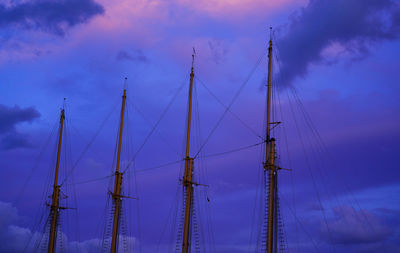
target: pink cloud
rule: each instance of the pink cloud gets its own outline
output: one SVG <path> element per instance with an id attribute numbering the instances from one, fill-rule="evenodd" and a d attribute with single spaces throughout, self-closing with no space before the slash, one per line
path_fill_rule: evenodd
<path id="1" fill-rule="evenodd" d="M 234 19 L 247 17 L 256 13 L 262 12 L 264 17 L 273 15 L 274 13 L 294 4 L 304 4 L 308 1 L 304 0 L 277 0 L 273 1 L 255 0 L 217 0 L 199 1 L 181 0 L 176 1 L 181 5 L 192 8 L 196 10 L 201 12 L 206 13 L 213 17 L 225 19 Z"/>

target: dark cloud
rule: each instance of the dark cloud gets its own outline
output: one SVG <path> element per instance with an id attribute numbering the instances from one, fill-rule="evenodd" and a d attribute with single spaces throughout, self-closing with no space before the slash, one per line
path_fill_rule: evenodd
<path id="1" fill-rule="evenodd" d="M 100 5 L 92 0 L 62 0 L 58 1 L 40 0 L 9 6 L 0 3 L 0 27 L 4 27 L 16 25 L 25 29 L 33 29 L 40 30 L 60 35 L 64 35 L 67 28 L 75 26 L 82 23 L 88 22 L 93 16 L 104 13 L 104 8 Z"/>
<path id="2" fill-rule="evenodd" d="M 130 53 L 126 51 L 122 50 L 121 50 L 117 53 L 116 58 L 116 60 L 121 61 L 129 61 L 146 63 L 149 61 L 148 59 L 142 51 L 143 50 L 134 50 L 134 51 Z"/>
<path id="3" fill-rule="evenodd" d="M 29 147 L 31 146 L 28 140 L 28 136 L 17 132 L 16 126 L 20 123 L 25 122 L 31 123 L 34 120 L 40 117 L 40 113 L 34 108 L 30 107 L 23 109 L 17 106 L 12 107 L 8 107 L 0 104 L 0 136 L 2 136 L 0 143 L 2 149 L 12 149 L 20 147 Z"/>
<path id="4" fill-rule="evenodd" d="M 18 123 L 25 122 L 31 122 L 35 119 L 40 117 L 40 113 L 33 107 L 29 107 L 25 109 L 22 109 L 18 106 L 10 107 L 3 105 L 0 104 L 0 134 L 11 132 L 16 130 L 16 126 Z"/>
<path id="5" fill-rule="evenodd" d="M 280 56 L 282 63 L 280 71 L 280 79 L 283 84 L 289 84 L 297 77 L 303 77 L 307 74 L 310 64 L 324 62 L 322 52 L 334 43 L 338 43 L 343 51 L 350 54 L 355 59 L 360 59 L 369 53 L 369 46 L 373 43 L 396 39 L 400 33 L 400 7 L 398 3 L 391 0 L 338 0 L 334 1 L 328 0 L 311 0 L 309 4 L 298 12 L 293 15 L 289 24 L 278 29 L 278 33 L 283 34 L 278 43 Z"/>

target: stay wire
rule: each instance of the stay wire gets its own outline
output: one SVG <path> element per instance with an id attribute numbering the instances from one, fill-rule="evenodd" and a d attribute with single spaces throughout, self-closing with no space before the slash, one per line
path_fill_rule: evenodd
<path id="1" fill-rule="evenodd" d="M 303 113 L 306 123 L 311 130 L 312 134 L 317 140 L 322 148 L 319 150 L 313 152 L 319 151 L 322 155 L 325 152 L 330 160 L 334 163 L 334 160 L 331 155 L 310 117 L 305 109 L 304 105 L 298 95 L 295 87 L 291 87 L 295 98 L 297 103 L 298 103 L 302 113 Z M 363 229 L 366 233 L 369 230 L 364 228 L 364 227 L 368 227 L 372 232 L 375 232 L 375 229 L 370 222 L 368 218 L 363 211 L 357 199 L 353 196 L 346 183 L 342 181 L 340 181 L 343 187 L 345 192 L 349 195 L 348 200 L 350 204 L 354 211 L 354 215 L 363 223 Z M 331 193 L 333 194 L 338 206 L 342 212 L 344 212 L 343 208 L 344 204 L 340 202 L 338 197 L 335 193 Z M 362 219 L 360 216 L 355 210 L 356 210 L 352 205 L 352 200 L 356 205 L 361 213 Z M 346 225 L 349 225 L 347 219 L 343 216 Z M 324 176 L 328 176 L 326 169 L 324 171 L 326 175 Z M 320 171 L 322 177 L 323 177 L 321 168 Z M 382 240 L 382 245 L 386 244 Z"/>
<path id="2" fill-rule="evenodd" d="M 148 119 L 146 117 L 142 111 L 129 99 L 126 100 L 131 104 L 134 109 L 144 120 L 148 125 L 152 127 L 152 125 Z M 175 152 L 178 156 L 180 156 L 179 152 L 167 141 L 165 137 L 158 132 L 159 136 L 160 136 L 162 141 L 167 144 L 169 148 Z"/>
<path id="3" fill-rule="evenodd" d="M 52 159 L 48 170 L 47 171 L 47 175 L 45 181 L 43 189 L 41 198 L 40 203 L 42 203 L 36 211 L 35 217 L 32 224 L 32 231 L 40 230 L 38 229 L 42 228 L 45 232 L 47 221 L 49 217 L 47 205 L 47 199 L 50 194 L 50 190 L 54 187 L 45 187 L 52 185 L 51 181 L 53 177 L 53 164 L 55 164 L 55 159 L 57 147 L 57 140 L 54 140 L 53 137 L 60 129 L 57 126 L 59 122 L 58 116 L 55 125 L 56 132 L 53 132 L 49 137 L 49 142 L 50 140 L 54 141 L 53 145 L 53 151 L 51 155 Z M 39 247 L 41 242 L 42 238 L 38 239 L 38 241 L 34 242 L 35 246 L 33 247 Z M 28 248 L 33 238 L 32 236 L 24 248 Z M 44 219 L 45 217 L 47 217 L 45 222 Z M 42 235 L 43 238 L 43 232 Z"/>
<path id="4" fill-rule="evenodd" d="M 286 131 L 285 126 L 286 125 L 282 124 L 284 140 L 285 144 L 287 158 L 288 160 L 289 168 L 293 168 L 293 164 L 291 158 L 288 142 L 288 139 Z M 296 201 L 295 188 L 294 177 L 291 169 L 290 172 L 290 177 L 291 185 L 292 197 L 294 213 L 295 218 L 295 220 L 297 216 Z M 296 222 L 296 235 L 297 251 L 299 251 L 300 243 L 299 239 L 298 226 Z M 280 112 L 283 118 L 282 106 L 279 94 L 278 96 Z"/>
<path id="5" fill-rule="evenodd" d="M 326 216 L 324 207 L 323 207 L 321 198 L 314 178 L 314 174 L 313 174 L 311 169 L 311 165 L 305 150 L 305 146 L 303 140 L 295 115 L 292 104 L 290 101 L 289 95 L 287 93 L 290 107 L 294 120 L 296 128 L 302 147 L 305 158 L 307 165 L 313 184 L 314 190 L 316 194 L 317 199 L 319 203 L 320 207 L 323 217 L 324 222 L 326 226 L 330 242 L 334 252 L 336 252 L 336 249 L 333 243 L 331 232 L 328 223 Z"/>
<path id="6" fill-rule="evenodd" d="M 331 235 L 327 220 L 325 213 L 319 194 L 314 178 L 314 177 L 311 171 L 310 164 L 305 153 L 305 149 L 304 145 L 297 122 L 294 111 L 293 110 L 292 103 L 290 102 L 290 98 L 288 94 L 289 93 L 287 93 L 289 104 L 294 120 L 297 131 L 303 148 L 303 151 L 305 155 L 306 161 L 308 165 L 309 166 L 307 166 L 311 175 L 312 180 L 314 187 L 315 192 L 316 190 L 317 198 L 318 199 L 321 209 L 321 213 L 322 211 L 324 221 L 327 229 L 330 240 L 332 243 Z M 278 68 L 279 66 L 279 62 L 277 56 L 275 56 L 277 60 L 278 64 Z M 334 252 L 336 252 L 336 250 L 334 246 L 332 245 Z M 278 46 L 277 47 L 279 50 Z"/>
<path id="7" fill-rule="evenodd" d="M 160 117 L 149 133 L 146 137 L 144 141 L 133 156 L 133 157 L 128 163 L 126 167 L 123 172 L 124 173 L 128 170 L 130 166 L 133 162 L 138 154 L 143 148 L 156 129 L 168 111 L 178 96 L 183 87 L 184 87 L 185 83 L 183 83 L 178 89 L 174 95 L 171 99 L 167 106 L 162 113 Z"/>
<path id="8" fill-rule="evenodd" d="M 117 102 L 112 109 L 108 114 L 104 120 L 103 120 L 95 134 L 91 139 L 72 167 L 70 171 L 66 176 L 60 185 L 61 186 L 65 183 L 67 179 L 73 172 L 76 167 L 80 161 L 84 156 L 99 134 L 100 132 L 103 128 L 105 124 L 108 120 L 114 111 L 117 105 Z"/>
<path id="9" fill-rule="evenodd" d="M 197 77 L 195 77 L 206 90 L 220 105 L 230 112 L 232 116 L 234 116 L 240 123 L 257 137 L 261 139 L 263 139 L 263 137 L 259 135 L 256 131 L 247 124 L 229 108 L 206 86 L 206 84 Z"/>
<path id="10" fill-rule="evenodd" d="M 197 157 L 199 158 L 204 158 L 220 156 L 232 153 L 237 152 L 248 149 L 258 146 L 265 143 L 265 141 L 261 141 L 263 142 L 254 143 L 256 144 L 249 145 L 234 149 L 223 152 L 211 154 L 206 155 L 202 156 Z"/>
<path id="11" fill-rule="evenodd" d="M 13 204 L 15 206 L 18 204 L 22 197 L 30 180 L 38 167 L 43 155 L 44 155 L 45 151 L 51 140 L 55 132 L 55 130 L 57 127 L 57 125 L 58 121 L 56 121 L 45 142 L 36 160 L 34 165 L 30 171 L 27 178 L 26 179 Z"/>
<path id="12" fill-rule="evenodd" d="M 202 195 L 203 200 L 207 199 L 208 201 L 204 204 L 204 209 L 208 239 L 209 250 L 206 249 L 204 239 L 203 242 L 204 246 L 204 250 L 210 252 L 217 252 L 215 246 L 215 239 L 213 223 L 213 219 L 210 204 L 209 206 L 209 193 L 210 187 L 202 187 L 200 188 Z M 200 163 L 199 175 L 203 174 L 202 177 L 204 178 L 204 184 L 208 185 L 210 181 L 209 182 L 208 169 L 208 165 L 206 160 L 201 157 L 198 161 L 199 165 Z M 200 126 L 200 112 L 199 101 L 197 93 L 197 84 L 195 87 L 196 100 L 197 110 L 197 117 L 198 125 Z M 198 128 L 198 145 L 200 145 L 202 141 L 202 133 L 200 127 Z M 199 179 L 199 183 L 203 181 L 203 179 Z M 198 79 L 195 80 L 198 81 Z"/>
<path id="13" fill-rule="evenodd" d="M 210 247 L 214 246 L 212 227 L 211 213 L 206 211 L 209 210 L 207 203 L 203 206 L 204 202 L 201 199 L 205 200 L 207 195 L 207 189 L 204 187 L 197 187 L 196 192 L 197 190 L 198 194 L 194 195 L 194 203 L 197 202 L 197 210 L 198 228 L 200 228 L 200 238 L 199 242 L 202 246 L 203 251 L 210 252 L 206 245 L 206 241 L 208 242 L 208 246 Z M 196 140 L 196 145 L 200 145 L 202 141 L 201 123 L 200 116 L 199 96 L 198 92 L 197 83 L 198 79 L 195 79 L 196 83 L 194 86 L 194 124 Z M 194 171 L 198 171 L 196 179 L 198 183 L 202 183 L 208 185 L 208 178 L 206 175 L 207 167 L 204 159 L 197 159 L 197 165 L 198 169 Z M 205 230 L 207 230 L 207 239 L 206 234 Z"/>
<path id="14" fill-rule="evenodd" d="M 265 50 L 263 50 L 262 54 L 261 54 L 256 63 L 244 81 L 236 92 L 234 96 L 219 119 L 216 124 L 207 137 L 194 157 L 194 159 L 196 158 L 207 143 L 224 118 L 231 107 L 239 96 L 243 89 L 249 81 L 257 68 L 260 64 L 265 54 Z"/>
<path id="15" fill-rule="evenodd" d="M 135 170 L 138 174 L 147 172 L 153 170 L 171 165 L 180 163 L 181 162 L 185 160 L 183 159 L 179 160 L 178 160 L 155 166 L 141 169 L 135 169 Z M 90 183 L 107 179 L 114 177 L 115 175 L 113 172 L 112 174 L 105 176 L 92 179 L 90 179 L 78 182 L 69 185 L 77 185 Z M 128 174 L 130 173 L 128 172 L 127 172 Z"/>
<path id="16" fill-rule="evenodd" d="M 77 196 L 76 189 L 74 186 L 70 191 L 72 192 L 72 200 L 74 204 L 73 214 L 70 214 L 74 216 L 75 228 L 74 232 L 75 236 L 75 240 L 80 241 L 81 241 L 81 235 L 79 227 L 80 227 L 80 222 L 78 210 L 78 200 Z M 68 159 L 68 169 L 72 164 L 72 146 L 71 141 L 69 141 L 68 152 L 69 152 Z M 74 127 L 71 121 L 72 121 L 72 117 L 67 117 L 66 120 L 68 122 L 67 127 L 68 125 L 68 132 L 66 127 L 66 133 L 70 134 L 69 130 L 72 126 L 73 129 Z M 71 113 L 72 110 L 70 108 L 68 103 L 65 104 L 65 105 L 67 112 Z M 75 181 L 74 175 L 72 173 L 71 178 L 71 182 L 74 183 Z M 75 251 L 79 253 L 81 251 L 80 250 L 77 244 L 76 247 Z M 67 173 L 67 170 L 65 170 L 65 173 Z M 68 208 L 68 204 L 67 202 L 67 206 Z"/>
<path id="17" fill-rule="evenodd" d="M 328 158 L 332 163 L 332 164 L 336 164 L 335 160 L 332 156 L 327 147 L 310 116 L 307 112 L 303 103 L 300 98 L 296 89 L 293 85 L 290 85 L 294 97 L 298 105 L 306 123 L 311 130 L 311 132 L 314 137 L 321 146 L 321 151 L 320 149 L 321 154 L 326 153 Z M 354 213 L 357 218 L 363 222 L 363 225 L 365 225 L 364 222 L 366 222 L 369 228 L 373 231 L 375 230 L 368 218 L 363 211 L 360 204 L 355 196 L 354 196 L 349 188 L 348 184 L 342 180 L 339 180 L 343 186 L 344 190 L 349 196 L 350 206 L 354 205 L 350 202 L 354 202 L 364 219 L 359 218 L 360 215 L 355 212 Z M 333 193 L 337 202 L 340 202 L 337 197 L 335 193 Z M 326 177 L 328 175 L 325 168 Z M 279 59 L 277 59 L 278 63 L 279 65 Z M 279 48 L 278 43 L 276 46 Z M 343 209 L 341 206 L 339 208 Z M 381 243 L 384 244 L 384 242 Z"/>
<path id="18" fill-rule="evenodd" d="M 314 247 L 317 251 L 318 252 L 320 252 L 319 248 L 318 248 L 316 243 L 313 239 L 312 237 L 298 218 L 298 216 L 295 216 L 295 219 L 297 223 L 299 223 L 300 226 L 303 230 L 305 234 L 309 239 Z M 287 201 L 284 197 L 285 196 L 281 195 L 281 199 L 283 199 L 288 208 L 288 209 L 293 215 L 293 211 L 290 207 L 290 206 Z"/>
<path id="19" fill-rule="evenodd" d="M 288 138 L 286 130 L 285 124 L 282 124 L 284 140 L 286 149 L 286 153 L 288 161 L 289 168 L 293 168 L 293 164 L 291 158 L 288 142 Z M 295 192 L 295 188 L 294 177 L 292 171 L 290 171 L 291 188 L 292 192 L 292 200 L 293 202 L 294 216 L 296 220 L 297 214 Z M 283 120 L 283 122 L 285 121 L 284 116 L 285 114 L 283 113 L 281 99 L 280 94 L 281 93 L 277 92 L 277 95 L 279 107 L 279 111 L 281 116 Z M 279 52 L 278 43 L 275 42 L 276 45 L 278 50 L 274 50 L 276 51 L 276 53 L 272 55 L 275 57 L 275 61 L 277 64 L 278 73 L 279 73 L 281 68 L 280 66 L 280 62 L 278 58 Z M 296 231 L 297 253 L 299 250 L 300 244 L 299 239 L 298 226 L 296 222 L 295 221 L 296 227 L 295 225 Z M 277 41 L 274 35 L 274 33 L 272 33 L 272 34 L 274 41 Z M 276 86 L 280 83 L 280 80 L 276 80 L 277 85 Z M 280 87 L 281 89 L 284 87 Z"/>

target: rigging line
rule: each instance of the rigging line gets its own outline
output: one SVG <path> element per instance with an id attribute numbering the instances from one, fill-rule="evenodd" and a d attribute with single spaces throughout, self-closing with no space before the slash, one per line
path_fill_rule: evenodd
<path id="1" fill-rule="evenodd" d="M 260 64 L 265 54 L 265 49 L 262 54 L 260 56 L 256 63 L 244 81 L 236 92 L 234 96 L 219 119 L 216 124 L 207 137 L 194 157 L 194 159 L 196 158 L 207 143 L 224 118 L 231 107 L 239 96 L 241 92 L 245 86 L 249 81 L 256 70 Z"/>
<path id="2" fill-rule="evenodd" d="M 333 161 L 333 160 L 330 156 L 330 154 L 325 145 L 319 133 L 307 112 L 305 109 L 304 105 L 299 97 L 295 88 L 296 87 L 291 86 L 292 90 L 293 93 L 297 103 L 298 103 L 302 113 L 303 113 L 305 120 L 305 121 L 310 128 L 311 130 L 312 135 L 317 139 L 316 149 L 318 149 L 318 144 L 321 145 L 322 149 L 317 151 L 321 152 L 323 155 L 324 151 L 325 151 L 330 159 Z M 336 201 L 340 202 L 337 197 L 335 193 L 333 193 L 334 196 Z M 326 169 L 324 171 L 326 175 L 327 177 L 328 175 Z M 321 177 L 323 176 L 321 172 Z M 324 166 L 321 167 L 325 168 Z M 339 206 L 339 204 L 338 202 L 338 206 Z M 341 205 L 343 205 L 342 202 Z"/>
<path id="3" fill-rule="evenodd" d="M 136 206 L 137 206 L 136 212 L 137 214 L 138 231 L 139 247 L 139 251 L 140 253 L 143 252 L 142 247 L 142 233 L 141 229 L 140 229 L 142 225 L 140 217 L 141 217 L 140 212 L 140 201 L 139 199 Z M 137 171 L 138 170 L 134 169 L 134 177 L 135 193 L 138 197 L 139 195 L 137 179 Z"/>
<path id="4" fill-rule="evenodd" d="M 234 149 L 223 152 L 217 153 L 201 156 L 197 157 L 200 158 L 202 158 L 213 157 L 227 154 L 240 151 L 254 147 L 262 144 L 266 142 L 264 141 L 258 143 Z"/>
<path id="5" fill-rule="evenodd" d="M 306 123 L 308 124 L 314 137 L 319 141 L 319 145 L 322 147 L 320 151 L 322 153 L 326 152 L 327 155 L 330 160 L 335 164 L 334 160 L 317 129 L 314 124 L 311 118 L 305 109 L 305 107 L 300 98 L 295 88 L 296 87 L 291 87 L 295 96 L 296 99 L 299 106 L 302 110 L 302 112 L 304 115 Z M 350 194 L 350 200 L 348 201 L 352 202 L 351 197 L 361 212 L 364 219 L 364 220 L 372 231 L 375 231 L 374 227 L 373 227 L 368 218 L 362 210 L 361 206 L 360 206 L 358 201 L 352 194 L 348 187 L 349 186 L 342 181 L 341 181 L 343 188 L 344 186 L 344 190 L 349 196 Z M 339 202 L 338 197 L 334 194 L 337 202 Z M 356 213 L 354 214 L 360 219 L 358 214 Z M 326 170 L 325 172 L 324 170 L 325 174 L 327 174 Z M 362 225 L 365 225 L 364 221 Z"/>
<path id="6" fill-rule="evenodd" d="M 142 173 L 146 172 L 150 170 L 158 169 L 159 168 L 164 167 L 175 164 L 179 163 L 185 160 L 183 159 L 182 159 L 175 161 L 171 162 L 156 166 L 152 167 L 145 168 L 141 169 L 136 169 L 137 173 Z"/>
<path id="7" fill-rule="evenodd" d="M 321 137 L 316 129 L 313 124 L 313 123 L 310 118 L 306 111 L 305 112 L 304 106 L 298 96 L 295 87 L 291 84 L 289 84 L 289 86 L 292 90 L 292 92 L 294 95 L 296 102 L 301 104 L 299 106 L 301 111 L 303 112 L 303 115 L 307 124 L 308 124 L 311 129 L 315 137 L 315 135 L 314 130 L 318 135 L 316 139 L 322 142 L 322 146 L 326 148 L 323 142 Z M 277 54 L 275 54 L 275 57 L 278 64 L 278 68 L 280 69 L 281 67 L 280 68 L 279 46 L 280 45 L 276 44 L 277 50 Z M 310 123 L 306 121 L 309 120 L 311 121 L 311 126 L 309 125 Z M 290 107 L 291 107 L 289 96 L 288 96 Z M 296 129 L 297 127 L 297 121 L 296 123 Z M 333 248 L 335 252 L 335 247 L 333 247 Z M 329 228 L 327 225 L 328 230 L 329 232 Z M 291 108 L 292 109 L 292 113 L 293 113 L 293 109 Z M 327 152 L 328 154 L 329 156 L 329 152 Z M 324 218 L 325 220 L 325 216 L 324 214 Z M 296 225 L 296 229 L 297 231 L 297 227 Z M 302 145 L 304 145 L 303 142 Z M 292 172 L 291 175 L 292 177 Z M 308 119 L 307 117 L 308 115 Z"/>
<path id="8" fill-rule="evenodd" d="M 162 113 L 160 117 L 149 133 L 146 137 L 144 141 L 133 156 L 132 158 L 127 165 L 123 172 L 124 173 L 128 170 L 130 166 L 133 162 L 138 154 L 142 149 L 145 145 L 156 129 L 161 121 L 164 117 L 175 100 L 178 96 L 180 92 L 183 88 L 185 84 L 186 83 L 182 83 L 182 84 L 178 89 L 170 101 L 167 105 L 167 106 Z"/>
<path id="9" fill-rule="evenodd" d="M 95 134 L 86 146 L 85 148 L 76 161 L 70 170 L 69 173 L 66 174 L 66 176 L 60 185 L 61 186 L 65 183 L 67 179 L 72 173 L 80 161 L 84 156 L 94 142 L 97 137 L 110 117 L 118 104 L 117 102 L 112 109 L 108 114 L 104 120 L 103 120 Z"/>
<path id="10" fill-rule="evenodd" d="M 140 110 L 139 109 L 130 99 L 127 99 L 127 100 L 132 106 L 135 110 L 145 121 L 149 126 L 153 126 L 152 125 L 149 120 L 145 117 L 144 113 Z M 161 135 L 158 131 L 158 133 L 161 138 L 168 146 L 171 149 L 179 156 L 180 156 L 179 152 L 175 150 L 175 148 L 171 145 L 170 144 L 163 135 Z"/>
<path id="11" fill-rule="evenodd" d="M 56 121 L 52 129 L 43 146 L 32 169 L 31 168 L 30 172 L 23 185 L 22 188 L 17 195 L 17 198 L 16 198 L 14 203 L 12 204 L 15 206 L 18 204 L 21 199 L 23 194 L 24 194 L 26 187 L 28 184 L 34 173 L 38 167 L 43 155 L 44 154 L 46 149 L 49 144 L 52 137 L 53 136 L 58 123 L 58 121 Z"/>
<path id="12" fill-rule="evenodd" d="M 71 124 L 71 128 L 73 129 L 78 136 L 80 138 L 85 142 L 83 143 L 88 143 L 87 139 L 81 134 L 75 126 Z M 93 150 L 91 150 L 93 155 L 97 156 L 101 156 Z"/>
<path id="13" fill-rule="evenodd" d="M 185 159 L 181 159 L 179 160 L 167 163 L 152 167 L 149 167 L 141 169 L 136 169 L 137 173 L 142 173 L 147 172 L 147 171 L 156 169 L 179 163 L 183 161 Z M 100 181 L 114 176 L 114 173 L 109 175 L 93 179 L 91 179 L 75 183 L 71 184 L 67 184 L 70 185 L 77 185 L 89 183 L 97 181 Z"/>
<path id="14" fill-rule="evenodd" d="M 313 239 L 311 235 L 309 233 L 305 228 L 303 224 L 298 218 L 298 216 L 294 216 L 297 223 L 299 223 L 300 227 L 302 228 L 304 232 L 311 242 L 314 247 L 317 251 L 318 252 L 320 252 L 319 248 L 318 248 L 316 243 Z M 288 209 L 292 214 L 293 216 L 293 211 L 290 206 L 288 202 L 282 194 L 280 197 L 280 198 L 284 200 L 285 203 L 288 208 Z"/>
<path id="15" fill-rule="evenodd" d="M 303 152 L 307 166 L 306 166 L 308 169 L 311 176 L 312 181 L 316 196 L 319 203 L 324 221 L 325 224 L 327 229 L 329 238 L 331 243 L 332 243 L 333 242 L 331 233 L 327 220 L 324 207 L 323 208 L 321 197 L 319 192 L 311 169 L 311 165 L 307 155 L 301 132 L 298 125 L 296 117 L 294 112 L 292 103 L 290 102 L 290 98 L 288 92 L 287 93 L 288 99 L 290 107 L 292 113 L 296 128 L 302 147 Z M 336 252 L 336 247 L 332 244 L 331 244 L 334 252 Z"/>
<path id="16" fill-rule="evenodd" d="M 83 184 L 89 183 L 97 181 L 100 181 L 114 176 L 116 174 L 112 174 L 107 176 L 106 176 L 93 179 L 91 179 L 87 180 L 74 183 L 68 184 L 68 186 L 78 185 Z"/>
<path id="17" fill-rule="evenodd" d="M 212 223 L 212 219 L 209 205 L 203 205 L 204 210 L 204 214 L 201 214 L 202 211 L 200 212 L 199 217 L 200 224 L 203 229 L 201 231 L 205 230 L 202 224 L 202 216 L 206 223 L 206 228 L 208 237 L 206 237 L 204 232 L 201 238 L 202 240 L 202 244 L 204 248 L 203 250 L 207 252 L 216 252 L 215 247 L 215 242 Z M 199 145 L 201 144 L 202 136 L 200 125 L 200 109 L 198 95 L 198 90 L 197 85 L 194 85 L 194 97 L 195 105 L 194 109 L 195 113 L 195 126 L 197 122 L 198 127 L 195 127 L 197 131 L 196 130 L 197 136 L 197 140 L 196 144 Z M 209 180 L 208 179 L 208 168 L 205 159 L 198 159 L 197 163 L 198 165 L 198 183 L 204 180 L 205 184 L 208 184 Z M 199 189 L 200 196 L 204 199 L 208 198 L 208 187 L 204 187 Z M 205 241 L 208 241 L 209 248 L 209 250 L 206 249 L 206 245 Z M 201 206 L 199 201 L 199 206 L 201 211 Z M 198 79 L 195 79 L 196 83 L 197 84 Z"/>
<path id="18" fill-rule="evenodd" d="M 261 139 L 265 139 L 261 136 L 253 129 L 247 124 L 238 116 L 227 107 L 212 91 L 206 86 L 204 82 L 197 77 L 195 77 L 200 83 L 215 100 L 226 109 L 241 123 L 257 137 Z"/>
<path id="19" fill-rule="evenodd" d="M 291 159 L 290 152 L 288 144 L 288 139 L 285 124 L 282 124 L 283 134 L 285 142 L 287 158 L 289 163 L 289 168 L 293 168 L 292 160 Z M 290 171 L 291 187 L 292 192 L 292 196 L 294 212 L 295 218 L 297 214 L 295 196 L 295 190 L 294 177 L 292 171 Z M 280 72 L 281 68 L 279 58 L 278 60 L 279 51 L 278 44 L 275 42 L 277 49 L 275 54 L 274 54 L 277 64 L 278 72 Z M 278 100 L 280 114 L 282 118 L 283 118 L 285 114 L 283 113 L 281 99 L 280 94 L 281 93 L 277 92 L 277 96 Z M 297 249 L 297 253 L 299 250 L 299 245 L 300 245 L 298 233 L 298 226 L 296 222 L 296 235 Z M 277 41 L 275 37 L 273 41 Z M 279 80 L 275 82 L 279 84 Z M 274 36 L 274 32 L 272 35 Z"/>
<path id="20" fill-rule="evenodd" d="M 311 152 L 314 152 L 314 156 L 318 158 L 321 156 L 318 154 L 324 155 L 324 150 L 318 145 L 322 144 L 318 143 L 318 139 L 315 135 L 314 131 L 318 131 L 317 130 L 311 127 L 307 121 L 307 113 L 303 107 L 302 109 L 302 104 L 300 98 L 295 96 L 296 102 L 298 103 L 306 123 L 310 127 L 312 136 L 317 139 L 317 143 L 314 143 L 310 141 L 310 148 Z M 327 170 L 324 165 L 324 163 L 322 159 L 316 159 L 316 163 L 317 163 L 316 167 L 319 169 L 320 175 L 322 182 L 323 185 L 328 186 L 328 184 L 325 179 L 325 177 L 329 177 Z M 334 191 L 330 192 L 328 187 L 326 187 L 326 191 L 329 197 L 330 198 L 335 200 L 336 201 L 336 205 L 342 210 L 343 205 Z M 292 89 L 295 91 L 293 86 Z M 346 220 L 347 225 L 349 225 Z"/>
<path id="21" fill-rule="evenodd" d="M 155 251 L 156 253 L 160 251 L 159 250 L 161 243 L 163 237 L 168 225 L 168 223 L 170 216 L 172 216 L 173 211 L 174 207 L 172 204 L 169 209 L 170 209 L 168 213 L 168 215 L 165 223 L 161 231 L 161 235 L 157 242 L 156 250 Z"/>
<path id="22" fill-rule="evenodd" d="M 52 184 L 50 183 L 52 176 L 52 171 L 53 170 L 49 169 L 47 171 L 47 175 L 43 189 L 41 198 L 40 199 L 40 203 L 42 203 L 36 211 L 35 217 L 31 224 L 32 226 L 32 231 L 40 230 L 45 228 L 43 224 L 46 215 L 47 219 L 46 217 L 47 220 L 49 215 L 48 216 L 47 204 L 46 206 L 48 196 L 50 195 L 49 190 L 50 187 L 46 187 L 44 186 L 49 186 Z M 58 119 L 57 119 L 50 135 L 48 141 L 52 140 L 55 133 L 55 131 L 59 132 L 59 128 L 57 128 L 58 123 Z M 53 152 L 51 156 L 53 158 L 55 157 L 55 152 L 57 145 L 57 141 L 53 141 L 55 142 L 51 145 L 54 145 L 53 149 L 50 149 L 54 151 Z M 26 247 L 28 247 L 33 238 L 32 236 L 26 245 Z M 54 161 L 55 160 L 51 160 L 51 168 L 52 166 Z M 34 247 L 38 247 L 40 246 L 35 246 L 37 242 L 32 242 L 35 244 Z"/>
<path id="23" fill-rule="evenodd" d="M 262 200 L 263 192 L 264 177 L 262 165 L 264 161 L 264 151 L 265 147 L 263 144 L 260 149 L 258 154 L 259 158 L 256 181 L 255 194 L 253 207 L 252 212 L 251 227 L 248 248 L 248 252 L 251 252 L 253 247 L 255 252 L 259 249 L 260 243 L 260 239 L 262 235 L 263 219 L 262 220 L 263 206 Z M 266 115 L 265 111 L 264 111 L 263 115 L 264 115 L 263 123 L 262 125 L 262 129 L 265 129 Z M 267 102 L 265 99 L 264 109 L 265 110 Z M 253 246 L 253 242 L 256 244 Z M 263 130 L 261 131 L 265 134 Z M 262 139 L 266 139 L 265 137 Z"/>

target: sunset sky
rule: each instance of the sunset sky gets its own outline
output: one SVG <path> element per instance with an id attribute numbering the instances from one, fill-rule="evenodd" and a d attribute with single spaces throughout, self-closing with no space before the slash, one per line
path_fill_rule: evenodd
<path id="1" fill-rule="evenodd" d="M 63 193 L 69 197 L 61 202 L 72 209 L 62 210 L 61 228 L 63 241 L 69 252 L 100 252 L 103 232 L 111 211 L 108 191 L 112 189 L 113 160 L 125 77 L 128 97 L 123 139 L 122 166 L 128 169 L 123 181 L 125 194 L 139 199 L 124 199 L 127 232 L 126 244 L 137 252 L 171 252 L 176 243 L 174 221 L 179 224 L 184 142 L 190 67 L 195 47 L 195 86 L 191 156 L 199 154 L 195 164 L 195 177 L 202 186 L 195 186 L 198 220 L 203 229 L 199 244 L 208 252 L 234 253 L 256 252 L 262 197 L 261 183 L 267 70 L 267 49 L 272 27 L 273 50 L 274 120 L 283 122 L 274 129 L 280 166 L 288 169 L 279 171 L 280 206 L 288 252 L 400 252 L 400 170 L 399 166 L 400 120 L 400 2 L 395 0 L 48 0 L 1 0 L 0 9 L 0 252 L 23 252 L 26 245 L 42 236 L 41 217 L 48 215 L 47 201 L 52 189 L 60 109 L 65 105 L 66 121 L 60 177 Z"/>

